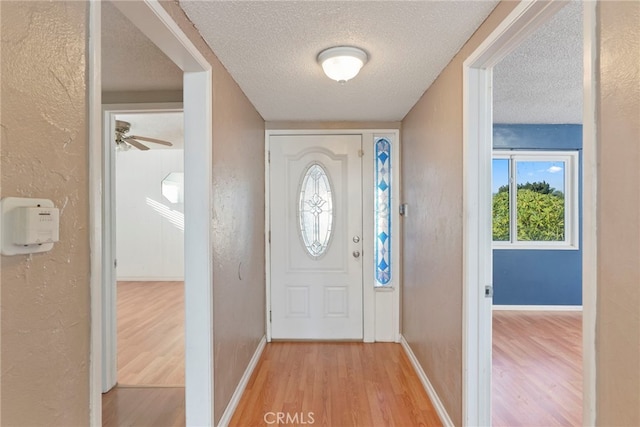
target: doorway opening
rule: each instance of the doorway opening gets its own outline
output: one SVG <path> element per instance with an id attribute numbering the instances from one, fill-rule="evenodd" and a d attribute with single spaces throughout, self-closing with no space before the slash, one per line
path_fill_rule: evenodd
<path id="1" fill-rule="evenodd" d="M 582 244 L 581 240 L 583 81 L 583 5 L 578 2 L 569 2 L 493 67 L 492 236 L 493 244 L 492 391 L 492 425 L 512 425 L 520 423 L 535 425 L 582 425 Z M 526 80 L 528 84 L 514 85 L 509 83 Z"/>
<path id="2" fill-rule="evenodd" d="M 211 66 L 159 3 L 158 2 L 113 2 L 114 6 L 130 21 L 182 71 L 185 139 L 184 160 L 184 211 L 185 347 L 185 409 L 187 425 L 211 425 L 213 421 L 212 302 L 212 265 L 209 214 L 211 210 L 212 182 L 211 144 L 212 140 L 211 119 Z M 109 139 L 113 132 L 103 129 L 102 89 L 101 2 L 90 2 L 90 127 L 91 137 L 90 162 L 90 184 L 92 197 L 90 201 L 91 247 L 91 373 L 90 380 L 91 426 L 102 426 L 102 393 L 107 373 L 114 372 L 115 366 L 103 354 L 109 344 L 107 338 L 115 336 L 109 316 L 113 300 L 108 291 L 113 275 L 114 256 L 110 239 L 112 229 L 110 223 L 113 217 L 110 183 L 109 147 L 103 144 L 103 135 L 108 131 Z"/>
<path id="3" fill-rule="evenodd" d="M 528 37 L 567 4 L 559 2 L 533 2 L 517 5 L 505 20 L 464 63 L 464 130 L 465 170 L 464 211 L 465 221 L 464 244 L 465 251 L 464 272 L 464 332 L 463 336 L 464 346 L 463 418 L 466 425 L 491 425 L 492 316 L 493 282 L 494 278 L 492 248 L 492 163 L 494 126 L 492 104 L 493 67 L 522 44 Z M 583 423 L 593 423 L 593 378 L 592 363 L 594 356 L 593 338 L 595 281 L 584 280 L 582 286 L 583 312 L 584 316 L 582 341 L 584 366 Z M 584 118 L 583 125 L 584 164 L 591 164 L 587 157 L 594 154 L 594 104 L 590 94 L 592 83 L 593 33 L 592 28 L 593 10 L 589 4 L 579 4 L 585 11 L 585 33 L 581 43 L 585 45 L 584 69 L 583 73 L 585 85 L 584 107 L 581 112 Z M 594 206 L 590 204 L 586 196 L 591 193 L 595 180 L 592 169 L 585 168 L 583 176 L 585 200 L 582 223 L 583 272 L 586 279 L 593 253 L 593 234 L 589 226 L 595 217 Z"/>
<path id="4" fill-rule="evenodd" d="M 124 146 L 120 142 L 115 149 L 115 228 L 115 242 L 117 297 L 117 386 L 184 387 L 184 209 L 183 112 L 170 110 L 162 112 L 119 113 L 109 114 L 120 124 L 124 122 L 130 125 L 129 135 L 141 136 L 141 148 Z M 150 138 L 171 142 L 172 147 L 144 140 Z"/>

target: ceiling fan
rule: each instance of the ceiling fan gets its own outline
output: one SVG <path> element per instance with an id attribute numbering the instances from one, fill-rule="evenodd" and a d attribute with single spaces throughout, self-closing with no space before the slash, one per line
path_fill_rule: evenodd
<path id="1" fill-rule="evenodd" d="M 132 146 L 143 151 L 149 150 L 150 148 L 138 141 L 150 142 L 166 146 L 170 146 L 174 145 L 170 142 L 154 138 L 132 135 L 125 135 L 130 131 L 131 124 L 128 122 L 120 120 L 116 120 L 115 133 L 116 148 L 126 151 Z"/>

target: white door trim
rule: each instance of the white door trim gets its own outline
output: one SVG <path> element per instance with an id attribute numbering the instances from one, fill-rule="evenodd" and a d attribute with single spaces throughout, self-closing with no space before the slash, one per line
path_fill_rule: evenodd
<path id="1" fill-rule="evenodd" d="M 463 200 L 464 229 L 463 298 L 463 425 L 491 425 L 491 298 L 484 298 L 484 288 L 492 282 L 491 221 L 491 162 L 492 140 L 492 67 L 512 51 L 535 30 L 567 3 L 559 1 L 529 1 L 519 3 L 507 17 L 467 59 L 463 66 L 464 191 Z M 583 212 L 583 241 L 585 276 L 583 291 L 585 330 L 585 371 L 584 422 L 588 425 L 594 422 L 594 369 L 595 351 L 592 342 L 595 332 L 595 275 L 590 266 L 595 266 L 595 239 L 593 226 L 595 218 L 595 131 L 593 61 L 595 50 L 593 7 L 585 1 L 585 95 L 585 110 L 583 122 L 585 175 L 583 189 L 585 197 Z"/>
<path id="2" fill-rule="evenodd" d="M 374 267 L 363 269 L 363 342 L 387 341 L 400 342 L 400 306 L 401 278 L 399 253 L 400 249 L 401 224 L 399 214 L 400 188 L 400 135 L 398 129 L 311 129 L 309 130 L 265 130 L 265 243 L 266 265 L 266 309 L 267 341 L 271 342 L 271 327 L 269 312 L 271 305 L 270 281 L 271 273 L 270 264 L 271 260 L 269 239 L 270 221 L 269 156 L 270 147 L 269 143 L 271 135 L 329 135 L 334 134 L 351 135 L 361 135 L 363 139 L 363 163 L 362 167 L 363 179 L 363 189 L 371 188 L 371 191 L 363 191 L 363 211 L 369 207 L 373 207 L 373 172 L 374 156 L 372 145 L 367 145 L 367 141 L 373 142 L 373 138 L 379 136 L 388 136 L 392 138 L 392 154 L 394 158 L 392 165 L 392 222 L 395 226 L 395 239 L 392 239 L 392 252 L 396 254 L 392 259 L 392 271 L 395 271 L 392 286 L 385 289 L 374 289 Z M 367 238 L 366 230 L 373 230 L 373 216 L 363 216 L 363 257 L 374 255 L 374 243 L 372 238 Z"/>
<path id="3" fill-rule="evenodd" d="M 212 207 L 212 101 L 211 66 L 157 0 L 145 0 L 134 2 L 115 2 L 116 7 L 128 18 L 177 65 L 184 71 L 183 90 L 184 97 L 185 143 L 185 309 L 186 425 L 213 425 L 213 368 L 212 245 L 210 222 Z M 89 69 L 90 189 L 91 303 L 90 395 L 90 425 L 97 427 L 102 425 L 101 391 L 102 387 L 102 277 L 105 248 L 102 236 L 104 228 L 104 210 L 109 204 L 108 195 L 104 193 L 102 125 L 101 84 L 101 13 L 99 0 L 91 0 L 90 5 Z"/>
<path id="4" fill-rule="evenodd" d="M 596 314 L 598 265 L 597 258 L 597 215 L 596 211 L 597 201 L 597 128 L 596 113 L 598 92 L 596 87 L 598 67 L 597 22 L 597 1 L 586 1 L 584 5 L 583 21 L 584 53 L 583 135 L 583 215 L 582 219 L 583 281 L 583 419 L 583 425 L 596 425 Z"/>
<path id="5" fill-rule="evenodd" d="M 101 92 L 101 11 L 100 0 L 91 0 L 89 4 L 88 81 L 89 107 L 89 179 L 90 267 L 90 308 L 91 324 L 90 329 L 89 406 L 89 424 L 93 427 L 98 427 L 102 425 L 102 406 L 101 395 L 103 379 L 102 341 L 103 313 L 102 281 L 103 271 L 102 259 L 103 253 L 103 215 L 102 168 L 103 162 L 102 124 L 103 118 Z"/>

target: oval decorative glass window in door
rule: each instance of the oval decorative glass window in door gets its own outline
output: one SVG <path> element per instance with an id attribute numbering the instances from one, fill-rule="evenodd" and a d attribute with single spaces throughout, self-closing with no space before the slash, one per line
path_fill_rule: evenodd
<path id="1" fill-rule="evenodd" d="M 300 233 L 302 241 L 309 255 L 314 258 L 319 258 L 325 253 L 331 240 L 333 220 L 333 194 L 331 184 L 325 168 L 320 163 L 313 163 L 306 170 L 301 181 L 299 196 L 298 212 Z"/>

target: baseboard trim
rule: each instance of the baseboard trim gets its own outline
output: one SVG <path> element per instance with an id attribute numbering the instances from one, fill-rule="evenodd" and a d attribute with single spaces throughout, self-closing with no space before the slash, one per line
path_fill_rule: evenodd
<path id="1" fill-rule="evenodd" d="M 444 427 L 455 427 L 438 395 L 418 361 L 405 338 L 401 334 L 400 342 L 413 367 L 438 414 L 439 417 Z"/>
<path id="2" fill-rule="evenodd" d="M 263 335 L 252 357 L 229 402 L 218 424 L 218 427 L 227 427 L 233 416 L 251 376 L 259 360 L 266 345 L 266 337 Z"/>
<path id="3" fill-rule="evenodd" d="M 493 305 L 493 310 L 496 311 L 583 311 L 582 305 L 516 305 Z"/>

